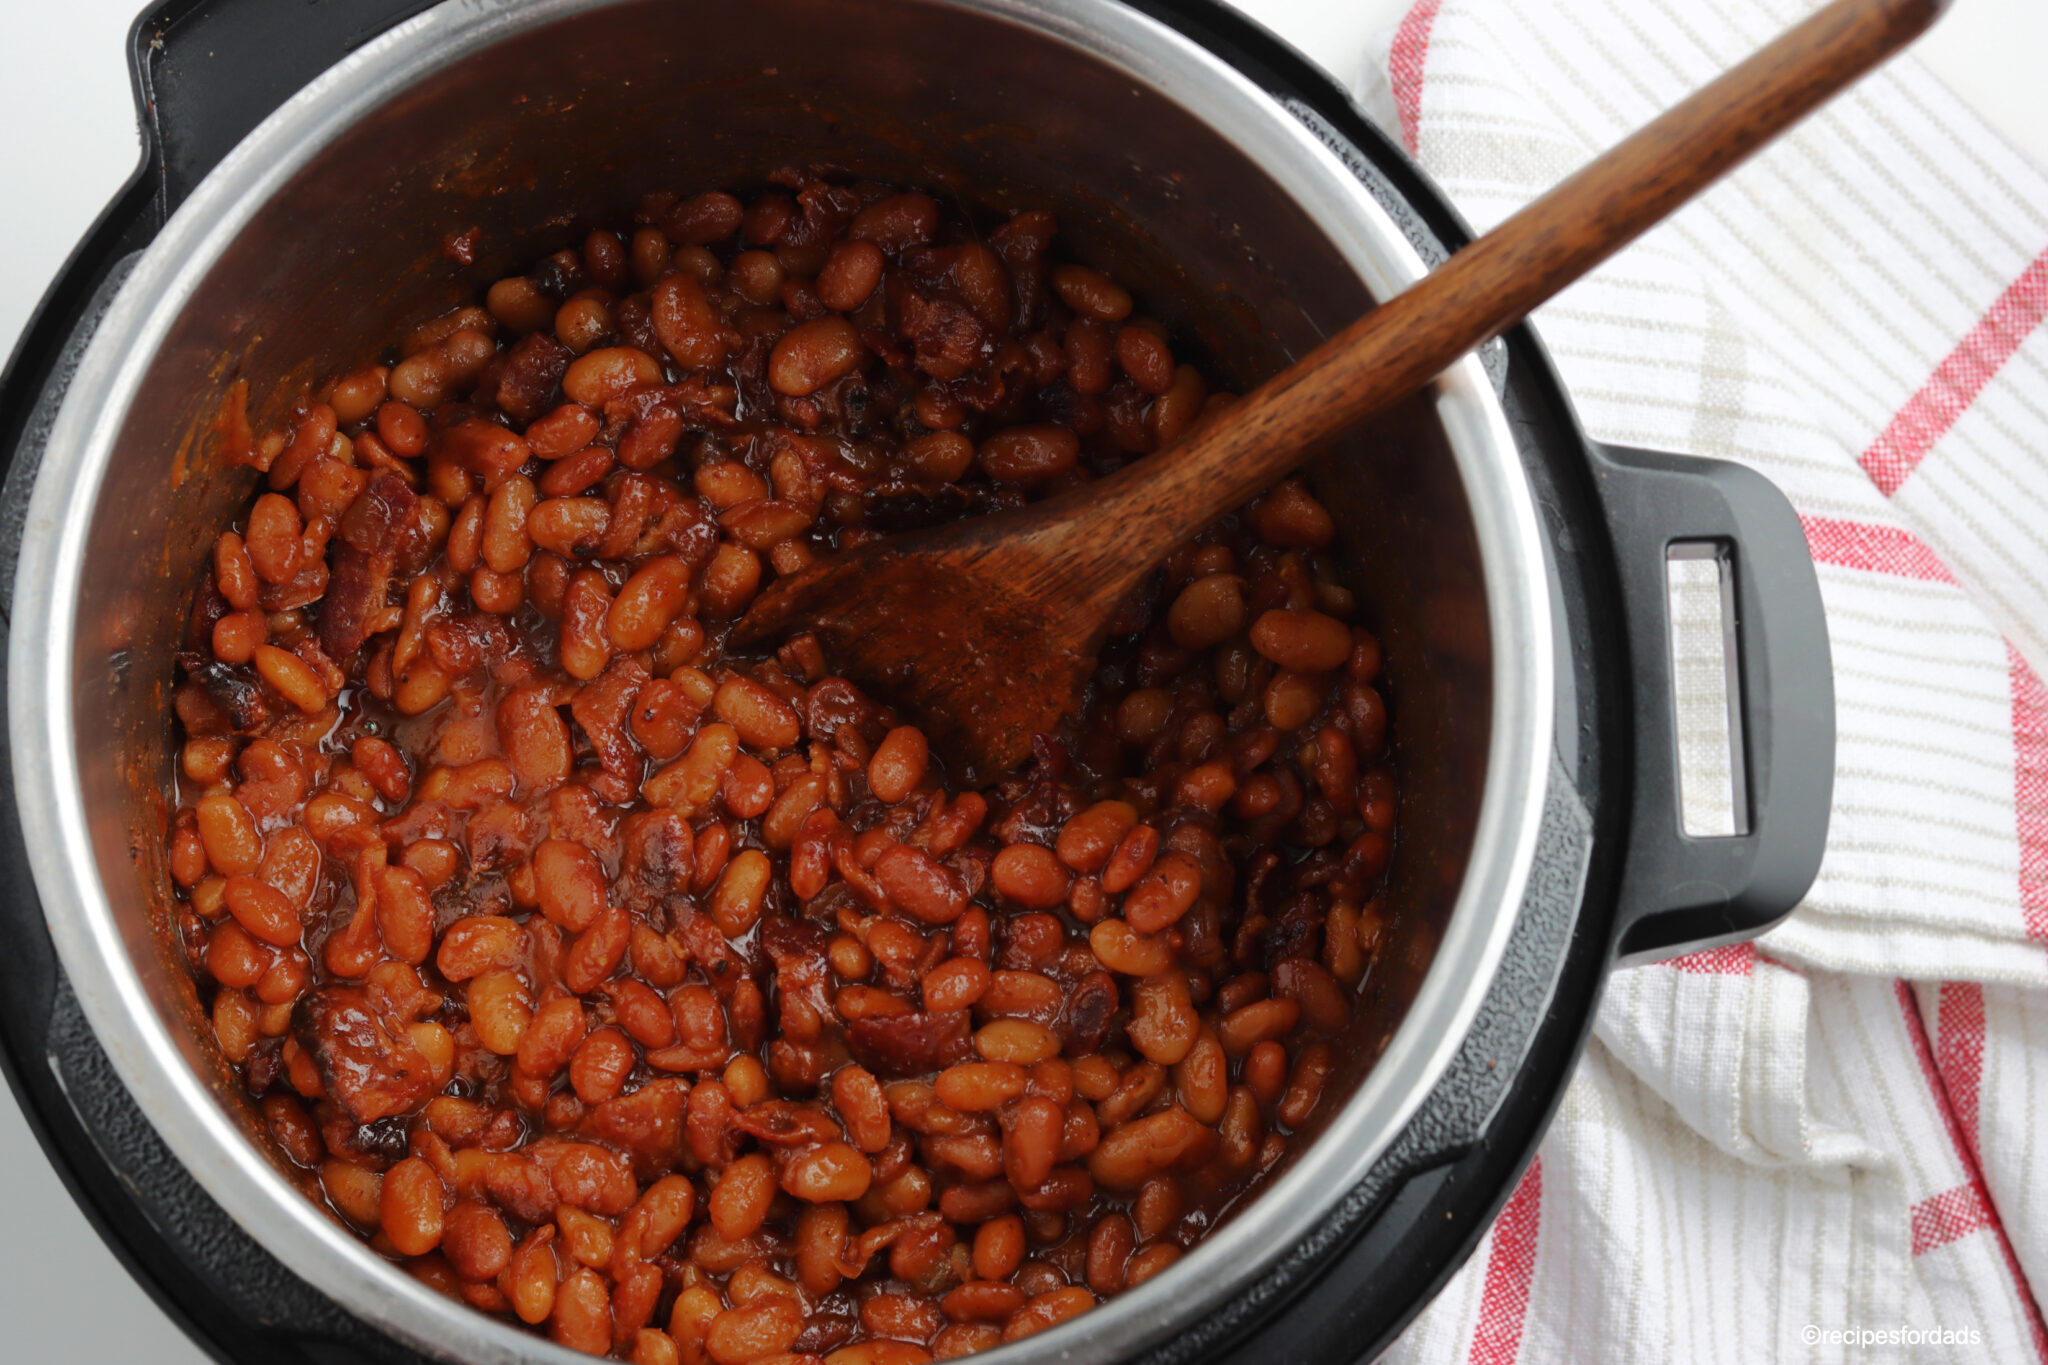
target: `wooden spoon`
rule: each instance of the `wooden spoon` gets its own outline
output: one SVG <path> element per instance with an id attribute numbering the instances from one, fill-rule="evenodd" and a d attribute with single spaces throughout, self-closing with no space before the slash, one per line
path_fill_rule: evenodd
<path id="1" fill-rule="evenodd" d="M 1922 33 L 1949 0 L 1835 0 L 1471 244 L 1406 291 L 1377 307 L 1164 451 L 1035 505 L 860 546 L 775 583 L 759 598 L 734 635 L 743 645 L 798 626 L 815 631 L 836 668 L 914 713 L 965 781 L 986 781 L 1028 758 L 1034 740 L 1077 712 L 1110 621 L 1141 580 L 1173 548 L 1308 460 L 1317 444 L 1412 393 L 1658 222 L 1781 132 Z"/>

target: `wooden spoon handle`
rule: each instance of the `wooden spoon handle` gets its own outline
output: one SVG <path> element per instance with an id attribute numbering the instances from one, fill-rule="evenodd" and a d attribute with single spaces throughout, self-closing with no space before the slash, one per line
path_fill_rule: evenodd
<path id="1" fill-rule="evenodd" d="M 1950 0 L 1835 0 L 1610 150 L 1476 241 L 1406 291 L 1370 312 L 1185 438 L 1166 459 L 1140 461 L 1088 490 L 1092 501 L 1124 499 L 1122 522 L 1137 540 L 1155 528 L 1161 543 L 1140 547 L 1126 540 L 1118 552 L 1127 557 L 1162 554 L 1189 532 L 1256 494 L 1307 459 L 1316 444 L 1422 387 L 1466 353 L 1504 331 L 1925 30 Z"/>

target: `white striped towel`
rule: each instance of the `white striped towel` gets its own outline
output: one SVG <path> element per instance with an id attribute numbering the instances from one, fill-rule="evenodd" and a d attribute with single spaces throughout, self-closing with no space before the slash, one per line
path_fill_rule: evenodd
<path id="1" fill-rule="evenodd" d="M 1472 1259 L 1390 1353 L 1401 1363 L 2048 1361 L 2037 1287 L 2048 1286 L 2048 1141 L 2035 1142 L 2036 1117 L 2048 1114 L 2048 690 L 2048 195 L 2048 179 L 1909 56 L 1872 78 L 1536 316 L 1586 425 L 1597 438 L 1745 462 L 1776 480 L 1800 511 L 1819 570 L 1836 670 L 1839 746 L 1830 846 L 1816 885 L 1792 919 L 1759 942 L 1618 974 L 1587 1053 L 1538 1158 Z M 1373 51 L 1362 96 L 1482 230 L 1802 16 L 1801 0 L 1420 0 Z"/>

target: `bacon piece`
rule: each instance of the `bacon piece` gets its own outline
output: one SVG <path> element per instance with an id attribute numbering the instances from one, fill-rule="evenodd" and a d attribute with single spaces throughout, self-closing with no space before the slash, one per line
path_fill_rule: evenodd
<path id="1" fill-rule="evenodd" d="M 270 709 L 261 689 L 245 669 L 239 669 L 214 659 L 208 653 L 182 652 L 176 656 L 178 663 L 203 686 L 208 696 L 227 718 L 235 733 L 250 734 L 259 732 L 270 719 Z"/>
<path id="2" fill-rule="evenodd" d="M 823 931 L 815 924 L 775 914 L 761 921 L 761 943 L 775 967 L 783 1034 L 799 1044 L 817 1043 L 824 1025 L 834 1017 Z"/>
<path id="3" fill-rule="evenodd" d="M 573 352 L 543 330 L 527 335 L 509 350 L 497 393 L 498 407 L 524 425 L 547 412 L 555 404 L 561 379 L 574 357 Z"/>
<path id="4" fill-rule="evenodd" d="M 1063 1041 L 1065 1051 L 1077 1057 L 1101 1051 L 1119 1002 L 1115 981 L 1107 972 L 1095 971 L 1084 975 L 1066 997 L 1054 1027 Z"/>
<path id="5" fill-rule="evenodd" d="M 671 810 L 638 811 L 628 816 L 621 824 L 620 875 L 612 887 L 614 900 L 639 916 L 659 922 L 657 909 L 669 895 L 685 892 L 694 870 L 694 837 L 686 820 Z"/>
<path id="6" fill-rule="evenodd" d="M 664 1077 L 650 1081 L 631 1093 L 598 1103 L 578 1127 L 579 1135 L 624 1151 L 631 1160 L 638 1180 L 647 1181 L 674 1168 L 683 1151 L 685 1112 L 689 1087 L 680 1080 Z"/>
<path id="7" fill-rule="evenodd" d="M 644 667 L 630 655 L 614 658 L 601 674 L 581 688 L 570 705 L 570 713 L 588 737 L 604 769 L 637 790 L 642 774 L 640 751 L 627 732 L 626 721 L 635 698 L 650 676 Z"/>
<path id="8" fill-rule="evenodd" d="M 326 596 L 322 599 L 317 630 L 319 642 L 330 659 L 350 661 L 373 632 L 375 620 L 384 607 L 390 578 L 401 561 L 410 559 L 419 550 L 419 496 L 396 474 L 385 470 L 373 477 L 342 515 Z"/>
<path id="9" fill-rule="evenodd" d="M 308 992 L 294 1011 L 294 1025 L 301 1045 L 312 1055 L 329 1095 L 361 1125 L 415 1110 L 439 1089 L 428 1062 L 403 1031 L 392 1027 L 372 1006 L 368 993 L 360 987 L 329 985 Z"/>
<path id="10" fill-rule="evenodd" d="M 906 1077 L 924 1074 L 970 1058 L 971 1017 L 967 1010 L 932 1013 L 921 1012 L 886 1018 L 862 1018 L 848 1023 L 845 1039 L 854 1058 L 878 1076 Z"/>

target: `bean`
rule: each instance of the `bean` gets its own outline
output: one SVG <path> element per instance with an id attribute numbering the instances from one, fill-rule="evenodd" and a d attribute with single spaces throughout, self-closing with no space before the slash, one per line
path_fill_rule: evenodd
<path id="1" fill-rule="evenodd" d="M 1107 800 L 1095 804 L 1070 819 L 1062 829 L 1055 847 L 1058 858 L 1076 872 L 1091 873 L 1101 870 L 1115 850 L 1118 843 L 1137 822 L 1137 812 L 1127 802 Z"/>
<path id="2" fill-rule="evenodd" d="M 778 1299 L 754 1305 L 726 1310 L 711 1320 L 705 1336 L 705 1350 L 718 1365 L 745 1365 L 786 1351 L 804 1329 L 804 1315 L 800 1307 L 789 1300 Z"/>
<path id="3" fill-rule="evenodd" d="M 1119 1124 L 1106 1134 L 1087 1162 L 1089 1171 L 1098 1183 L 1114 1190 L 1136 1189 L 1149 1177 L 1170 1168 L 1214 1134 L 1177 1106 L 1171 1106 L 1154 1114 Z"/>
<path id="4" fill-rule="evenodd" d="M 896 804 L 906 799 L 924 779 L 928 763 L 928 743 L 922 731 L 912 726 L 902 726 L 891 730 L 876 748 L 867 771 L 870 788 L 877 799 L 887 804 Z"/>
<path id="5" fill-rule="evenodd" d="M 542 1003 L 519 1040 L 515 1058 L 518 1069 L 534 1077 L 551 1077 L 565 1065 L 584 1036 L 587 1024 L 581 1003 L 573 997 L 558 997 Z"/>
<path id="6" fill-rule="evenodd" d="M 562 303 L 553 315 L 553 331 L 557 340 L 573 354 L 582 355 L 617 329 L 612 307 L 612 293 L 601 288 L 579 290 Z"/>
<path id="7" fill-rule="evenodd" d="M 231 794 L 216 792 L 203 797 L 195 807 L 196 827 L 209 864 L 218 872 L 229 877 L 255 871 L 263 852 L 263 840 L 246 807 Z"/>
<path id="8" fill-rule="evenodd" d="M 1305 1045 L 1298 1058 L 1277 1110 L 1279 1121 L 1291 1128 L 1298 1129 L 1307 1121 L 1317 1104 L 1335 1066 L 1335 1054 L 1330 1044 L 1318 1041 Z"/>
<path id="9" fill-rule="evenodd" d="M 783 265 L 771 251 L 751 250 L 734 256 L 727 277 L 728 286 L 748 301 L 764 306 L 775 303 L 779 298 L 786 276 Z"/>
<path id="10" fill-rule="evenodd" d="M 1162 688 L 1144 688 L 1131 693 L 1119 704 L 1116 714 L 1116 727 L 1119 738 L 1127 745 L 1150 745 L 1159 738 L 1172 715 L 1174 704 L 1173 694 Z"/>
<path id="11" fill-rule="evenodd" d="M 291 500 L 274 493 L 266 493 L 257 499 L 250 510 L 245 546 L 253 572 L 268 584 L 289 584 L 298 572 L 303 528 L 298 510 Z"/>
<path id="12" fill-rule="evenodd" d="M 725 362 L 727 351 L 723 322 L 697 280 L 681 272 L 667 276 L 655 287 L 651 301 L 652 322 L 657 336 L 678 366 L 692 370 L 714 370 Z"/>
<path id="13" fill-rule="evenodd" d="M 1071 471 L 1077 463 L 1079 452 L 1079 437 L 1067 428 L 1049 425 L 1025 425 L 1005 428 L 984 440 L 978 448 L 977 456 L 984 471 L 996 482 L 1033 482 L 1047 480 Z"/>
<path id="14" fill-rule="evenodd" d="M 1242 1071 L 1242 1079 L 1263 1106 L 1279 1102 L 1287 1077 L 1287 1057 L 1285 1048 L 1278 1042 L 1269 1040 L 1257 1044 L 1245 1055 Z"/>
<path id="15" fill-rule="evenodd" d="M 510 970 L 484 971 L 469 981 L 466 996 L 467 1009 L 480 1041 L 487 1050 L 501 1056 L 511 1056 L 516 1053 L 531 1021 L 532 1011 L 519 977 Z"/>
<path id="16" fill-rule="evenodd" d="M 1028 1096 L 1005 1109 L 1002 1116 L 1004 1133 L 1003 1156 L 1004 1170 L 1012 1185 L 1020 1191 L 1035 1191 L 1047 1181 L 1057 1160 L 1065 1124 L 1065 1114 L 1059 1105 L 1044 1097 Z"/>
<path id="17" fill-rule="evenodd" d="M 529 521 L 540 500 L 534 482 L 516 473 L 500 484 L 490 497 L 481 528 L 480 556 L 493 572 L 509 575 L 523 568 L 532 555 L 533 543 L 527 529 Z"/>
<path id="18" fill-rule="evenodd" d="M 857 330 L 845 318 L 834 315 L 814 319 L 794 329 L 775 344 L 769 360 L 769 383 L 776 392 L 793 397 L 804 397 L 854 371 L 868 354 Z"/>
<path id="19" fill-rule="evenodd" d="M 470 1281 L 492 1280 L 506 1269 L 511 1260 L 512 1246 L 510 1234 L 500 1214 L 490 1206 L 474 1200 L 461 1200 L 448 1211 L 441 1241 L 442 1250 L 459 1276 Z"/>
<path id="20" fill-rule="evenodd" d="M 329 1159 L 321 1164 L 319 1171 L 320 1182 L 329 1201 L 339 1213 L 359 1228 L 376 1231 L 381 1220 L 381 1190 L 383 1175 L 354 1162 L 341 1159 Z"/>
<path id="21" fill-rule="evenodd" d="M 487 971 L 505 971 L 523 962 L 527 948 L 526 929 L 514 920 L 500 916 L 471 916 L 454 922 L 444 934 L 436 956 L 436 967 L 450 982 L 465 982 Z"/>
<path id="22" fill-rule="evenodd" d="M 533 865 L 536 898 L 544 915 L 574 934 L 587 930 L 606 904 L 606 875 L 600 862 L 589 849 L 566 839 L 547 839 L 534 850 Z"/>
<path id="23" fill-rule="evenodd" d="M 1042 973 L 1028 970 L 1004 969 L 992 973 L 989 987 L 980 1003 L 982 1011 L 990 1016 L 1026 1019 L 1048 1019 L 1058 1012 L 1067 995 L 1059 983 Z"/>
<path id="24" fill-rule="evenodd" d="M 930 241 L 937 228 L 939 214 L 938 205 L 929 195 L 911 192 L 885 198 L 861 210 L 848 225 L 848 236 L 854 240 L 871 243 L 888 252 L 898 252 Z"/>
<path id="25" fill-rule="evenodd" d="M 610 1299 L 604 1280 L 588 1267 L 583 1267 L 568 1276 L 557 1288 L 549 1321 L 551 1339 L 564 1346 L 593 1355 L 602 1355 L 611 1349 L 613 1326 Z"/>
<path id="26" fill-rule="evenodd" d="M 772 876 L 772 866 L 766 854 L 757 849 L 746 849 L 737 854 L 726 866 L 711 899 L 710 912 L 713 919 L 729 939 L 742 938 L 760 918 Z"/>
<path id="27" fill-rule="evenodd" d="M 1089 1235 L 1084 1266 L 1084 1277 L 1089 1288 L 1098 1296 L 1108 1297 L 1122 1291 L 1126 1284 L 1126 1265 L 1136 1246 L 1136 1233 L 1129 1217 L 1120 1213 L 1109 1215 L 1097 1223 Z"/>
<path id="28" fill-rule="evenodd" d="M 1218 1036 L 1226 1051 L 1234 1057 L 1242 1057 L 1259 1043 L 1278 1039 L 1289 1033 L 1300 1017 L 1301 1009 L 1296 1001 L 1282 997 L 1247 1004 L 1224 1018 L 1218 1027 Z"/>
<path id="29" fill-rule="evenodd" d="M 1059 1039 L 1048 1027 L 1025 1019 L 998 1019 L 978 1029 L 973 1039 L 976 1051 L 987 1060 L 1029 1066 L 1057 1055 L 1060 1047 Z"/>
<path id="30" fill-rule="evenodd" d="M 864 1329 L 879 1336 L 902 1338 L 925 1338 L 936 1332 L 944 1321 L 939 1312 L 929 1301 L 907 1294 L 886 1292 L 870 1296 L 860 1307 L 860 1321 Z M 918 1236 L 913 1232 L 897 1240 L 891 1256 L 892 1275 L 896 1249 Z M 897 1275 L 898 1279 L 915 1278 Z"/>
<path id="31" fill-rule="evenodd" d="M 428 439 L 428 429 L 424 418 L 410 403 L 394 398 L 381 404 L 377 410 L 375 424 L 378 437 L 394 454 L 404 458 L 415 458 L 424 453 Z"/>
<path id="32" fill-rule="evenodd" d="M 708 1216 L 721 1237 L 734 1241 L 749 1236 L 765 1222 L 776 1188 L 772 1169 L 766 1156 L 749 1153 L 728 1165 L 711 1192 L 707 1205 Z"/>
<path id="33" fill-rule="evenodd" d="M 847 1064 L 833 1074 L 831 1086 L 832 1101 L 846 1127 L 847 1134 L 862 1151 L 872 1155 L 886 1148 L 890 1139 L 890 1117 L 882 1088 L 871 1073 L 856 1064 Z"/>
<path id="34" fill-rule="evenodd" d="M 720 685 L 714 697 L 712 708 L 719 719 L 729 724 L 748 747 L 761 750 L 783 749 L 795 745 L 802 734 L 801 723 L 794 709 L 772 690 L 749 678 L 736 677 Z"/>
<path id="35" fill-rule="evenodd" d="M 379 365 L 366 365 L 350 371 L 337 380 L 327 402 L 340 426 L 351 426 L 372 416 L 386 395 L 386 368 Z"/>
<path id="36" fill-rule="evenodd" d="M 443 1238 L 445 1187 L 432 1166 L 420 1158 L 406 1158 L 387 1172 L 381 1186 L 379 1222 L 383 1231 L 401 1255 L 420 1256 L 436 1248 Z"/>
<path id="37" fill-rule="evenodd" d="M 971 470 L 975 455 L 974 443 L 959 432 L 951 430 L 928 431 L 907 442 L 904 448 L 904 457 L 922 480 L 931 483 L 948 483 L 960 480 Z"/>
<path id="38" fill-rule="evenodd" d="M 1168 627 L 1175 644 L 1185 649 L 1206 649 L 1232 638 L 1244 628 L 1247 612 L 1244 595 L 1245 581 L 1235 574 L 1217 573 L 1193 580 L 1176 598 L 1168 612 Z"/>
<path id="39" fill-rule="evenodd" d="M 739 229 L 743 216 L 743 206 L 733 195 L 720 191 L 710 191 L 679 202 L 661 219 L 662 229 L 674 240 L 689 245 L 706 245 L 723 240 Z"/>
<path id="40" fill-rule="evenodd" d="M 1077 393 L 1087 395 L 1101 394 L 1109 388 L 1114 378 L 1112 332 L 1100 322 L 1084 316 L 1076 319 L 1065 331 L 1062 341 L 1067 381 Z"/>
<path id="41" fill-rule="evenodd" d="M 283 894 L 253 876 L 237 874 L 228 876 L 225 887 L 225 901 L 229 912 L 241 928 L 254 938 L 277 947 L 291 947 L 299 942 L 302 930 L 294 907 Z"/>
<path id="42" fill-rule="evenodd" d="M 1335 539 L 1334 521 L 1329 513 L 1310 493 L 1300 479 L 1287 479 L 1252 506 L 1251 521 L 1260 538 L 1270 544 L 1285 548 L 1320 549 L 1328 547 Z"/>
<path id="43" fill-rule="evenodd" d="M 1273 988 L 1277 995 L 1291 999 L 1300 1006 L 1302 1019 L 1309 1028 L 1324 1034 L 1340 1033 L 1350 1021 L 1351 1011 L 1348 994 L 1327 968 L 1309 958 L 1293 957 L 1281 962 L 1273 971 Z"/>
<path id="44" fill-rule="evenodd" d="M 1002 1338 L 1005 1342 L 1016 1341 L 1048 1329 L 1079 1315 L 1095 1305 L 1095 1297 L 1086 1287 L 1069 1286 L 1041 1294 L 1033 1298 L 1004 1324 Z"/>
<path id="45" fill-rule="evenodd" d="M 1131 888 L 1124 902 L 1124 916 L 1132 930 L 1142 934 L 1157 934 L 1178 921 L 1193 905 L 1201 890 L 1201 867 L 1190 856 L 1179 852 L 1169 852 L 1158 860 Z"/>
<path id="46" fill-rule="evenodd" d="M 269 967 L 269 955 L 262 946 L 235 922 L 218 925 L 208 937 L 205 958 L 207 969 L 221 985 L 240 990 L 253 987 Z"/>
<path id="47" fill-rule="evenodd" d="M 1062 301 L 1077 314 L 1104 323 L 1119 322 L 1132 311 L 1132 299 L 1128 291 L 1100 271 L 1077 265 L 1062 265 L 1052 268 L 1051 284 Z"/>
<path id="48" fill-rule="evenodd" d="M 934 1359 L 932 1352 L 923 1347 L 907 1341 L 884 1339 L 874 1339 L 853 1344 L 831 1352 L 824 1357 L 825 1365 L 921 1365 Z"/>
<path id="49" fill-rule="evenodd" d="M 703 570 L 702 583 L 705 615 L 717 621 L 739 616 L 758 590 L 762 575 L 761 561 L 753 550 L 738 544 L 722 542 L 714 553 L 712 560 Z"/>
<path id="50" fill-rule="evenodd" d="M 840 242 L 833 248 L 817 278 L 818 296 L 826 307 L 841 312 L 850 312 L 859 308 L 873 293 L 880 281 L 885 264 L 883 251 L 871 242 L 856 240 Z"/>
<path id="51" fill-rule="evenodd" d="M 1101 883 L 1104 890 L 1112 894 L 1119 894 L 1128 890 L 1153 866 L 1160 844 L 1159 830 L 1150 825 L 1140 824 L 1132 827 L 1124 836 L 1102 869 Z"/>
<path id="52" fill-rule="evenodd" d="M 1048 910 L 1065 902 L 1070 876 L 1053 851 L 1039 845 L 1019 843 L 1006 846 L 994 859 L 989 872 L 995 889 L 1006 898 L 1030 910 Z"/>
<path id="53" fill-rule="evenodd" d="M 614 601 L 604 578 L 596 569 L 585 569 L 577 572 L 570 578 L 563 602 L 560 654 L 563 668 L 572 677 L 587 681 L 596 677 L 611 660 L 612 646 L 605 627 Z"/>
<path id="54" fill-rule="evenodd" d="M 1165 1089 L 1167 1075 L 1160 1067 L 1147 1061 L 1131 1067 L 1123 1073 L 1112 1092 L 1096 1103 L 1098 1119 L 1105 1125 L 1117 1125 L 1147 1108 Z"/>
<path id="55" fill-rule="evenodd" d="M 1231 1089 L 1225 1112 L 1218 1128 L 1221 1160 L 1228 1169 L 1243 1170 L 1255 1160 L 1260 1143 L 1265 1133 L 1258 1101 L 1248 1087 L 1240 1085 Z"/>
<path id="56" fill-rule="evenodd" d="M 1157 396 L 1165 393 L 1171 388 L 1175 374 L 1175 366 L 1171 351 L 1164 339 L 1149 326 L 1132 324 L 1118 328 L 1115 340 L 1115 354 L 1119 365 L 1145 393 Z"/>
<path id="57" fill-rule="evenodd" d="M 798 1280 L 807 1292 L 816 1295 L 827 1294 L 838 1288 L 844 1277 L 840 1269 L 850 1224 L 846 1207 L 842 1203 L 807 1204 L 797 1218 L 794 1255 Z"/>
<path id="58" fill-rule="evenodd" d="M 1206 384 L 1198 370 L 1188 365 L 1181 365 L 1175 370 L 1173 382 L 1166 392 L 1154 399 L 1148 419 L 1149 432 L 1153 446 L 1158 449 L 1170 445 L 1194 425 L 1208 396 Z"/>
<path id="59" fill-rule="evenodd" d="M 602 1028 L 588 1034 L 572 1055 L 569 1065 L 571 1084 L 578 1098 L 586 1104 L 597 1105 L 618 1096 L 637 1059 L 632 1045 L 623 1032 L 613 1028 Z"/>
<path id="60" fill-rule="evenodd" d="M 388 866 L 378 870 L 375 877 L 376 891 L 375 913 L 378 930 L 386 949 L 396 960 L 414 965 L 425 962 L 433 947 L 435 915 L 424 881 L 417 871 L 405 866 Z"/>
<path id="61" fill-rule="evenodd" d="M 1228 1059 L 1212 1027 L 1203 1024 L 1186 1056 L 1173 1069 L 1176 1095 L 1182 1106 L 1201 1123 L 1213 1125 L 1221 1118 L 1226 1104 L 1228 1087 Z"/>
<path id="62" fill-rule="evenodd" d="M 1322 681 L 1315 677 L 1283 670 L 1273 676 L 1264 693 L 1262 703 L 1267 722 L 1279 730 L 1290 733 L 1307 725 L 1320 709 L 1327 689 Z"/>
<path id="63" fill-rule="evenodd" d="M 873 871 L 881 890 L 894 907 L 927 924 L 947 924 L 958 918 L 966 908 L 966 891 L 957 874 L 935 861 L 923 851 L 912 846 L 899 844 L 891 847 L 876 861 Z"/>
<path id="64" fill-rule="evenodd" d="M 252 651 L 254 664 L 260 676 L 284 698 L 306 714 L 317 714 L 325 710 L 329 700 L 326 686 L 312 668 L 291 652 L 269 645 L 256 645 Z"/>
<path id="65" fill-rule="evenodd" d="M 1341 622 L 1318 611 L 1271 610 L 1263 613 L 1252 625 L 1250 635 L 1252 645 L 1264 657 L 1286 669 L 1301 673 L 1332 672 L 1345 663 L 1352 651 L 1351 631 Z"/>
<path id="66" fill-rule="evenodd" d="M 784 1169 L 781 1179 L 782 1190 L 807 1203 L 843 1203 L 858 1199 L 867 1192 L 872 1180 L 872 1166 L 866 1157 L 846 1142 L 826 1142 L 793 1159 Z"/>
<path id="67" fill-rule="evenodd" d="M 647 562 L 628 578 L 613 601 L 607 620 L 607 630 L 612 646 L 622 653 L 635 653 L 653 646 L 684 608 L 690 575 L 688 564 L 678 556 L 664 554 Z"/>
<path id="68" fill-rule="evenodd" d="M 1172 948 L 1164 939 L 1138 934 L 1124 920 L 1104 919 L 1094 926 L 1090 934 L 1090 946 L 1098 961 L 1107 969 L 1122 975 L 1141 978 L 1155 976 L 1173 964 Z"/>
<path id="69" fill-rule="evenodd" d="M 1138 981 L 1132 991 L 1132 1018 L 1126 1029 L 1133 1045 L 1149 1060 L 1162 1066 L 1171 1066 L 1182 1061 L 1194 1046 L 1200 1023 L 1189 993 L 1186 977 L 1180 972 L 1170 971 Z"/>
<path id="70" fill-rule="evenodd" d="M 965 1112 L 993 1112 L 1024 1092 L 1027 1076 L 1023 1067 L 1007 1062 L 960 1063 L 941 1072 L 935 1083 L 938 1098 L 951 1108 Z"/>
<path id="71" fill-rule="evenodd" d="M 971 1008 L 986 992 L 992 980 L 989 968 L 983 963 L 972 958 L 956 957 L 941 964 L 926 975 L 922 983 L 922 996 L 927 1012 L 938 1013 Z"/>
<path id="72" fill-rule="evenodd" d="M 701 1361 L 705 1339 L 710 1323 L 724 1308 L 717 1290 L 704 1283 L 696 1283 L 688 1286 L 678 1294 L 671 1313 L 668 1330 L 687 1360 Z"/>

